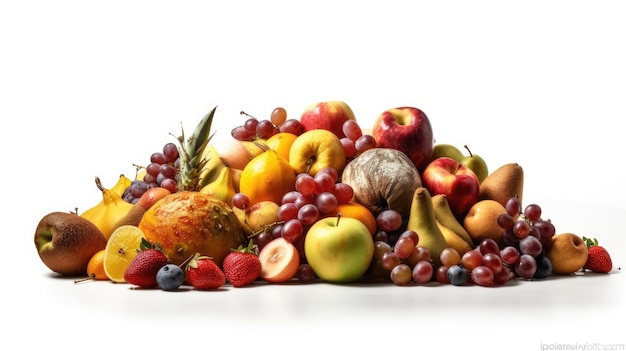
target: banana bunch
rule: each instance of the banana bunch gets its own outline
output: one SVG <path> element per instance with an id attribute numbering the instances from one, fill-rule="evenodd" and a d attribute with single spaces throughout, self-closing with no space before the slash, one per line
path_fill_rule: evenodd
<path id="1" fill-rule="evenodd" d="M 225 203 L 230 204 L 233 196 L 236 192 L 231 171 L 229 167 L 224 164 L 219 155 L 217 150 L 211 145 L 207 145 L 203 153 L 203 158 L 206 160 L 203 165 L 200 171 L 199 191 L 202 193 L 212 194 Z"/>
<path id="2" fill-rule="evenodd" d="M 123 200 L 122 195 L 125 190 L 133 181 L 121 174 L 118 181 L 112 188 L 108 189 L 103 187 L 99 178 L 97 176 L 95 181 L 98 188 L 102 193 L 103 198 L 98 204 L 80 214 L 80 216 L 95 224 L 100 230 L 107 240 L 111 235 L 117 222 L 127 214 L 134 205 Z"/>

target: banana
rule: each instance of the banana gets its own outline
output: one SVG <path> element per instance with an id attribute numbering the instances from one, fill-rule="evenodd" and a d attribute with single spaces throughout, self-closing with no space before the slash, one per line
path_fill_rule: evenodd
<path id="1" fill-rule="evenodd" d="M 95 181 L 98 188 L 102 193 L 103 198 L 98 204 L 80 214 L 80 216 L 88 220 L 98 227 L 108 241 L 108 239 L 115 228 L 116 223 L 128 213 L 133 206 L 134 205 L 123 200 L 122 196 L 112 189 L 108 189 L 103 187 L 99 178 L 96 176 Z M 120 181 L 117 183 L 124 181 L 120 176 Z M 123 185 L 119 185 L 120 189 Z"/>
<path id="2" fill-rule="evenodd" d="M 132 181 L 131 179 L 127 177 L 123 174 L 120 174 L 118 181 L 110 190 L 121 196 L 123 196 L 124 191 L 131 185 Z"/>
<path id="3" fill-rule="evenodd" d="M 217 177 L 210 183 L 201 188 L 200 191 L 202 193 L 212 194 L 225 203 L 230 205 L 232 201 L 232 197 L 236 192 L 234 187 L 232 175 L 229 167 L 224 166 L 221 170 Z"/>
<path id="4" fill-rule="evenodd" d="M 198 189 L 203 189 L 203 188 L 217 179 L 223 171 L 224 168 L 228 168 L 221 159 L 219 154 L 217 150 L 213 145 L 207 145 L 204 150 L 202 157 L 205 161 L 201 168 L 199 172 L 199 180 Z"/>

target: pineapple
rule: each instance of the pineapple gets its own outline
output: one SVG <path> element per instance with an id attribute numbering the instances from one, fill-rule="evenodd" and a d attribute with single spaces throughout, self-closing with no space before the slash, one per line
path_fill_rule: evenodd
<path id="1" fill-rule="evenodd" d="M 179 145 L 180 168 L 177 174 L 177 192 L 167 196 L 156 203 L 144 214 L 138 226 L 143 232 L 147 240 L 153 244 L 160 244 L 169 261 L 179 265 L 197 253 L 211 257 L 219 264 L 231 249 L 235 249 L 245 241 L 245 234 L 230 206 L 213 195 L 199 192 L 202 185 L 203 175 L 207 167 L 214 167 L 212 163 L 207 163 L 208 159 L 205 152 L 213 135 L 211 133 L 211 125 L 215 112 L 214 107 L 200 122 L 189 139 L 185 139 L 184 130 L 178 139 Z M 217 155 L 212 155 L 218 159 Z"/>

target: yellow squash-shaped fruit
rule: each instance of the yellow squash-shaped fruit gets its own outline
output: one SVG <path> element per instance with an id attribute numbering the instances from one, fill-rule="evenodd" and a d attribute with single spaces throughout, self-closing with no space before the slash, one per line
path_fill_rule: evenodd
<path id="1" fill-rule="evenodd" d="M 229 167 L 223 167 L 215 180 L 201 188 L 200 192 L 210 194 L 212 194 L 220 200 L 228 204 L 232 203 L 232 198 L 236 191 L 235 190 L 233 182 L 232 174 Z"/>
<path id="2" fill-rule="evenodd" d="M 95 181 L 98 188 L 102 193 L 102 200 L 96 205 L 80 214 L 80 216 L 88 220 L 98 227 L 106 239 L 108 240 L 116 226 L 117 222 L 129 212 L 133 206 L 131 203 L 125 201 L 120 194 L 111 189 L 104 188 L 101 183 L 100 179 L 96 177 Z"/>
<path id="3" fill-rule="evenodd" d="M 120 174 L 119 178 L 117 182 L 111 189 L 114 192 L 121 196 L 123 196 L 125 190 L 132 184 L 132 180 L 124 175 L 125 174 Z"/>
<path id="4" fill-rule="evenodd" d="M 407 230 L 412 230 L 418 233 L 419 237 L 418 245 L 428 249 L 436 267 L 441 266 L 440 256 L 442 251 L 449 246 L 437 222 L 434 211 L 431 195 L 425 187 L 418 187 L 414 193 L 407 226 Z"/>
<path id="5" fill-rule="evenodd" d="M 240 192 L 245 194 L 249 197 L 251 204 L 268 200 L 277 203 L 282 203 L 282 198 L 287 192 L 295 189 L 296 174 L 289 162 L 282 157 L 275 151 L 263 145 L 266 149 L 264 152 L 254 157 L 245 167 L 242 172 L 240 180 Z"/>
<path id="6" fill-rule="evenodd" d="M 212 145 L 207 145 L 203 151 L 202 158 L 205 160 L 200 169 L 199 173 L 199 178 L 198 189 L 201 189 L 211 183 L 215 181 L 221 174 L 223 169 L 228 167 L 222 161 L 218 152 L 216 148 Z"/>

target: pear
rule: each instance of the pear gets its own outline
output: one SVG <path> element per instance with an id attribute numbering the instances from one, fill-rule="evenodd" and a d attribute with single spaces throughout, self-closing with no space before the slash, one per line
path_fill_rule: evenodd
<path id="1" fill-rule="evenodd" d="M 426 247 L 429 251 L 435 267 L 441 266 L 440 256 L 442 251 L 449 246 L 437 222 L 433 206 L 431 195 L 425 187 L 418 187 L 415 191 L 413 195 L 407 227 L 408 230 L 413 230 L 418 234 L 419 238 L 418 246 Z"/>
<path id="2" fill-rule="evenodd" d="M 436 222 L 439 228 L 443 235 L 448 247 L 455 249 L 461 256 L 467 252 L 473 249 L 473 244 L 470 244 L 463 239 L 463 238 L 453 231 L 447 227 L 443 226 L 439 221 Z"/>
<path id="3" fill-rule="evenodd" d="M 467 231 L 461 223 L 454 215 L 449 206 L 448 200 L 445 194 L 436 194 L 431 197 L 433 205 L 435 216 L 439 224 L 449 229 L 466 242 L 470 245 L 473 245 L 473 241 L 471 237 Z"/>
<path id="4" fill-rule="evenodd" d="M 508 163 L 501 166 L 488 175 L 480 185 L 479 200 L 483 200 L 487 199 L 494 200 L 505 206 L 510 197 L 518 196 L 522 201 L 524 176 L 523 168 L 518 163 Z"/>

